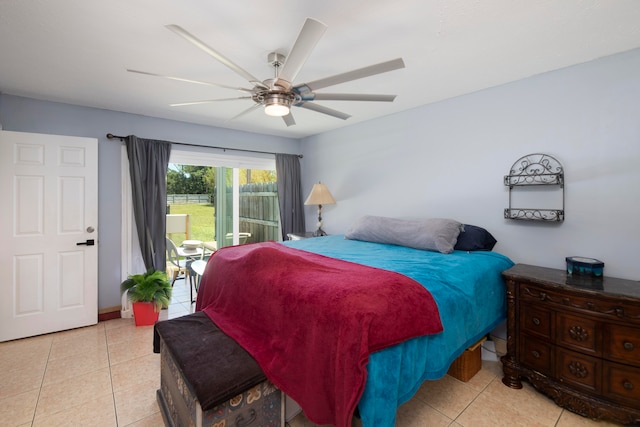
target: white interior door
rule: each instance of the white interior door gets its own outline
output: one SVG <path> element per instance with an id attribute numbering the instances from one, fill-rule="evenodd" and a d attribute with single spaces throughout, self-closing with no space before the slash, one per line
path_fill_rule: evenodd
<path id="1" fill-rule="evenodd" d="M 0 270 L 4 276 L 0 283 L 0 341 L 4 341 L 84 326 L 97 323 L 97 139 L 0 131 L 0 180 L 3 197 L 0 206 Z"/>

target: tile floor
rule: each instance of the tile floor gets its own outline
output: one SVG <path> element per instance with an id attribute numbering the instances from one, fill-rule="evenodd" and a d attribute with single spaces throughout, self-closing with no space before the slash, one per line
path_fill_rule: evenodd
<path id="1" fill-rule="evenodd" d="M 106 426 L 153 427 L 164 425 L 156 400 L 156 390 L 160 387 L 159 355 L 152 353 L 152 327 L 135 327 L 133 319 L 118 319 L 99 323 L 89 327 L 3 343 L 0 343 L 0 426 Z M 553 426 L 558 427 L 581 426 L 612 426 L 616 424 L 591 421 L 560 408 L 533 390 L 527 383 L 522 390 L 512 390 L 501 384 L 500 363 L 484 361 L 482 370 L 467 384 L 448 376 L 438 381 L 426 382 L 413 399 L 399 408 L 397 426 L 465 426 Z M 171 306 L 162 312 L 163 319 L 181 316 L 190 313 L 189 288 L 181 281 L 177 281 Z M 315 426 L 301 414 L 290 422 L 290 427 L 304 427 Z"/>

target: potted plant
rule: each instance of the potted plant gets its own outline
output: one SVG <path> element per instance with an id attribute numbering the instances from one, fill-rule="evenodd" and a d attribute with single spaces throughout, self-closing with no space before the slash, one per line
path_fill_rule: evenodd
<path id="1" fill-rule="evenodd" d="M 160 310 L 169 305 L 172 292 L 172 288 L 170 280 L 165 272 L 156 270 L 151 267 L 146 273 L 131 275 L 121 284 L 121 288 L 122 292 L 127 292 L 127 297 L 132 303 L 134 318 L 136 326 L 153 325 L 158 319 Z"/>

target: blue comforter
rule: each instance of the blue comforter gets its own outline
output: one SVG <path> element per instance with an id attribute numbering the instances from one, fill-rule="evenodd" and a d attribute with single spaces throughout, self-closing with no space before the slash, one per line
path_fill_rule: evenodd
<path id="1" fill-rule="evenodd" d="M 391 427 L 395 425 L 397 407 L 411 398 L 424 380 L 439 379 L 446 374 L 450 365 L 464 350 L 484 336 L 506 318 L 506 294 L 501 272 L 511 267 L 514 263 L 502 254 L 482 251 L 472 252 L 454 251 L 450 255 L 398 246 L 343 239 L 342 235 L 317 238 L 283 242 L 283 244 L 303 250 L 383 269 L 399 272 L 419 282 L 431 292 L 438 306 L 444 330 L 441 334 L 419 337 L 371 354 L 366 385 L 358 407 L 364 426 Z"/>

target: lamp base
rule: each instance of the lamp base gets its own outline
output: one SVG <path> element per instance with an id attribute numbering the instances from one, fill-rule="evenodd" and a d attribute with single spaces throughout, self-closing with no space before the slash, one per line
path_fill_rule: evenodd
<path id="1" fill-rule="evenodd" d="M 322 228 L 318 228 L 314 233 L 313 231 L 313 236 L 316 237 L 327 236 L 327 234 Z"/>
<path id="2" fill-rule="evenodd" d="M 322 206 L 320 203 L 318 206 L 318 216 L 317 229 L 314 233 L 314 237 L 327 236 L 326 232 L 322 229 Z"/>

